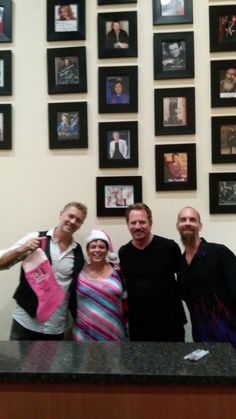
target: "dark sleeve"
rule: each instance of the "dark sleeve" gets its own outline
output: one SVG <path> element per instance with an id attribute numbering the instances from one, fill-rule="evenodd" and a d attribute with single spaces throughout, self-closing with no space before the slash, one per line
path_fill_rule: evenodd
<path id="1" fill-rule="evenodd" d="M 222 274 L 222 276 L 224 283 L 227 287 L 228 293 L 229 291 L 229 295 L 236 303 L 236 257 L 234 253 L 229 249 L 225 246 L 222 245 L 220 248 L 220 253 L 218 258 L 219 262 L 219 264 Z"/>
<path id="2" fill-rule="evenodd" d="M 179 266 L 181 258 L 181 251 L 179 245 L 174 241 L 172 241 L 173 250 L 174 258 L 174 272 L 177 273 L 179 269 Z"/>

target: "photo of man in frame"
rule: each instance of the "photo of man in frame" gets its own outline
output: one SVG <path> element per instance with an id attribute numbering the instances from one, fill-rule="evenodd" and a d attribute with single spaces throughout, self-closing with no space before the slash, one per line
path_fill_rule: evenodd
<path id="1" fill-rule="evenodd" d="M 55 60 L 55 70 L 56 78 L 55 76 L 56 84 L 57 85 L 64 85 L 79 84 L 79 61 L 77 56 L 68 56 L 63 57 L 56 57 Z"/>
<path id="2" fill-rule="evenodd" d="M 115 130 L 111 131 L 107 131 L 107 158 L 110 160 L 118 160 L 129 159 L 130 157 L 130 131 L 128 130 Z"/>
<path id="3" fill-rule="evenodd" d="M 131 185 L 106 185 L 105 188 L 105 194 L 104 198 L 105 200 L 104 205 L 105 203 L 105 208 L 125 208 L 129 205 L 132 205 L 134 202 L 134 187 Z"/>
<path id="4" fill-rule="evenodd" d="M 185 182 L 189 179 L 187 179 L 188 167 L 188 154 L 184 152 L 175 152 L 173 153 L 164 153 L 164 182 Z"/>
<path id="5" fill-rule="evenodd" d="M 218 22 L 218 37 L 219 43 L 227 43 L 236 42 L 236 7 L 235 10 L 235 14 L 231 15 L 228 15 L 220 16 Z"/>
<path id="6" fill-rule="evenodd" d="M 236 154 L 236 125 L 222 125 L 220 128 L 220 153 L 223 155 L 231 155 Z"/>
<path id="7" fill-rule="evenodd" d="M 184 41 L 170 41 L 166 42 L 162 42 L 162 67 L 163 71 L 165 71 L 186 70 L 186 42 Z"/>
<path id="8" fill-rule="evenodd" d="M 79 113 L 75 111 L 71 111 L 67 112 L 57 112 L 57 132 L 58 140 L 71 140 L 75 139 L 78 140 L 79 138 Z"/>
<path id="9" fill-rule="evenodd" d="M 186 126 L 187 124 L 186 102 L 186 97 L 164 97 L 163 100 L 163 125 L 164 127 L 173 126 Z"/>
<path id="10" fill-rule="evenodd" d="M 220 206 L 227 205 L 236 205 L 236 181 L 219 181 L 218 192 L 218 202 Z"/>
<path id="11" fill-rule="evenodd" d="M 129 95 L 130 83 L 129 76 L 108 76 L 106 79 L 106 102 L 107 104 L 116 105 L 129 104 L 130 100 L 130 93 Z"/>
<path id="12" fill-rule="evenodd" d="M 55 32 L 73 32 L 78 31 L 78 8 L 76 4 L 71 4 L 67 5 L 56 5 L 55 8 Z"/>
<path id="13" fill-rule="evenodd" d="M 183 16 L 184 14 L 184 0 L 160 0 L 161 4 L 161 15 L 164 16 Z"/>
<path id="14" fill-rule="evenodd" d="M 107 21 L 106 24 L 106 48 L 109 49 L 125 49 L 129 48 L 129 21 L 127 20 L 114 20 L 112 21 Z"/>
<path id="15" fill-rule="evenodd" d="M 220 78 L 220 84 L 219 88 L 220 92 L 220 98 L 229 98 L 236 97 L 236 69 L 234 68 L 227 68 L 229 69 L 220 70 L 219 74 Z"/>

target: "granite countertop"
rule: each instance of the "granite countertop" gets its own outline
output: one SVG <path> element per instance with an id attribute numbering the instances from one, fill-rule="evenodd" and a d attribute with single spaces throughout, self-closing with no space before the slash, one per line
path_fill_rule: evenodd
<path id="1" fill-rule="evenodd" d="M 143 384 L 190 385 L 236 386 L 236 353 L 230 344 L 219 343 L 211 344 L 181 343 L 146 343 L 132 342 L 116 343 L 112 342 L 88 343 L 80 343 L 69 341 L 38 341 L 34 342 L 20 341 L 0 341 L 0 383 L 46 383 L 73 384 L 77 383 L 104 384 L 108 383 L 117 384 Z M 183 356 L 196 349 L 208 349 L 210 353 L 197 362 L 186 361 Z"/>

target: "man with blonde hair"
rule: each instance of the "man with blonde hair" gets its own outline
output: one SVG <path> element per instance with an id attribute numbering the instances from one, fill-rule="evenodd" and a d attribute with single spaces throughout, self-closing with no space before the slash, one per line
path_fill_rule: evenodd
<path id="1" fill-rule="evenodd" d="M 67 326 L 67 320 L 68 306 L 75 282 L 78 274 L 83 265 L 84 261 L 82 250 L 79 244 L 73 238 L 73 234 L 82 226 L 87 214 L 87 209 L 85 205 L 74 201 L 65 205 L 59 216 L 59 220 L 56 227 L 46 231 L 29 233 L 7 249 L 0 250 L 0 269 L 7 269 L 16 263 L 22 261 L 32 252 L 39 248 L 41 244 L 41 238 L 45 236 L 45 252 L 50 263 L 55 277 L 56 285 L 63 293 L 64 297 L 62 301 L 48 319 L 42 322 L 38 319 L 37 314 L 38 306 L 43 304 L 48 294 L 42 295 L 42 289 L 32 288 L 27 280 L 25 272 L 21 267 L 20 282 L 14 294 L 17 305 L 13 314 L 13 321 L 10 336 L 10 340 L 59 340 L 63 339 L 65 330 Z M 46 293 L 50 292 L 47 287 Z"/>

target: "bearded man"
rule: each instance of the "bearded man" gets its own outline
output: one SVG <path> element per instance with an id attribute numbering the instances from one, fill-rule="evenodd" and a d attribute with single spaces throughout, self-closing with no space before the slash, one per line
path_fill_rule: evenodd
<path id="1" fill-rule="evenodd" d="M 194 342 L 229 342 L 236 348 L 236 258 L 233 252 L 225 246 L 221 244 L 209 243 L 199 235 L 202 228 L 200 216 L 197 210 L 191 207 L 185 207 L 178 213 L 177 226 L 185 251 L 182 257 L 178 273 L 178 280 L 180 287 L 182 299 L 186 302 L 190 315 L 192 326 L 192 334 Z"/>

